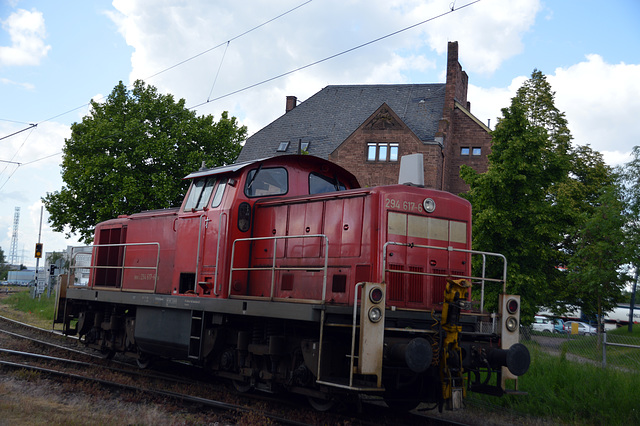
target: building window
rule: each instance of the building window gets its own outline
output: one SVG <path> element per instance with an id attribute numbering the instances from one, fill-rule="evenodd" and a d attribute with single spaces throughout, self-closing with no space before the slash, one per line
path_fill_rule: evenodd
<path id="1" fill-rule="evenodd" d="M 480 156 L 482 154 L 481 149 L 481 147 L 473 147 L 472 150 L 472 155 L 475 156 Z"/>
<path id="2" fill-rule="evenodd" d="M 460 155 L 463 156 L 468 156 L 470 153 L 470 148 L 468 147 L 461 147 Z"/>
<path id="3" fill-rule="evenodd" d="M 367 161 L 375 161 L 377 156 L 377 144 L 373 144 L 369 143 L 368 146 Z"/>
<path id="4" fill-rule="evenodd" d="M 302 142 L 301 145 L 301 151 L 304 152 L 308 152 L 309 144 L 309 142 Z"/>
<path id="5" fill-rule="evenodd" d="M 277 150 L 279 152 L 286 152 L 288 148 L 289 144 L 289 141 L 285 142 L 281 142 L 278 147 Z"/>
<path id="6" fill-rule="evenodd" d="M 395 143 L 368 143 L 367 148 L 367 161 L 392 162 L 397 162 L 399 155 L 399 144 Z"/>
<path id="7" fill-rule="evenodd" d="M 391 143 L 389 147 L 389 161 L 393 162 L 397 162 L 398 160 L 399 148 L 398 144 Z"/>

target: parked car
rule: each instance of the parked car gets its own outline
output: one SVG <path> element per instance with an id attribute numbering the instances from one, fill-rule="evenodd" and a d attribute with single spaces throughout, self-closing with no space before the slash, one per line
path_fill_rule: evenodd
<path id="1" fill-rule="evenodd" d="M 565 331 L 570 334 L 575 334 L 573 324 L 577 324 L 577 334 L 584 335 L 593 335 L 597 334 L 597 329 L 590 325 L 583 322 L 573 321 L 569 321 L 564 323 Z"/>
<path id="2" fill-rule="evenodd" d="M 558 318 L 554 320 L 554 333 L 568 333 L 568 332 L 565 328 L 565 324 L 564 320 Z"/>
<path id="3" fill-rule="evenodd" d="M 535 316 L 534 321 L 532 324 L 532 329 L 535 331 L 552 333 L 554 330 L 554 324 L 553 319 L 542 316 Z"/>

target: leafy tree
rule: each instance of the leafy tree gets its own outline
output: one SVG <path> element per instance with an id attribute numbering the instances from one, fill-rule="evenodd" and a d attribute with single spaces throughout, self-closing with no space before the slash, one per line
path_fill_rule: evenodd
<path id="1" fill-rule="evenodd" d="M 583 314 L 602 319 L 604 314 L 614 308 L 628 279 L 623 267 L 628 261 L 628 247 L 625 243 L 626 236 L 624 230 L 626 219 L 623 214 L 623 203 L 618 185 L 608 185 L 600 189 L 600 195 L 594 204 L 591 212 L 583 213 L 586 217 L 584 225 L 578 233 L 576 243 L 576 250 L 569 263 L 568 290 L 576 296 L 582 309 Z"/>
<path id="2" fill-rule="evenodd" d="M 8 266 L 6 263 L 4 252 L 0 246 L 0 280 L 5 280 L 7 279 L 8 271 Z"/>
<path id="3" fill-rule="evenodd" d="M 204 161 L 208 167 L 233 163 L 241 148 L 240 142 L 246 138 L 246 126 L 241 126 L 225 112 L 217 123 L 212 116 L 199 116 L 185 107 L 185 99 L 175 102 L 173 96 L 159 94 L 156 88 L 138 80 L 129 91 L 120 81 L 104 103 L 91 101 L 91 112 L 79 123 L 73 123 L 71 137 L 65 141 L 62 166 L 62 176 L 65 184 L 60 191 L 46 194 L 43 201 L 50 215 L 49 221 L 54 231 L 79 234 L 86 243 L 91 242 L 94 224 L 121 215 L 145 210 L 167 208 L 180 203 L 187 188 L 181 178 L 199 168 Z"/>
<path id="4" fill-rule="evenodd" d="M 565 116 L 554 105 L 554 94 L 544 75 L 535 69 L 530 79 L 518 90 L 509 107 L 502 110 L 503 117 L 499 121 L 493 133 L 492 151 L 489 155 L 489 167 L 487 173 L 479 174 L 469 167 L 461 168 L 461 176 L 471 187 L 466 196 L 474 207 L 474 246 L 482 250 L 503 253 L 508 261 L 508 292 L 522 295 L 522 313 L 524 322 L 531 321 L 540 306 L 552 307 L 558 300 L 564 305 L 568 276 L 558 267 L 566 265 L 577 250 L 579 233 L 594 211 L 592 207 L 598 199 L 601 188 L 614 182 L 613 175 L 602 159 L 601 155 L 587 146 L 573 148 Z M 488 309 L 496 309 L 499 286 L 486 288 Z M 495 269 L 499 265 L 488 265 Z"/>
<path id="5" fill-rule="evenodd" d="M 564 232 L 564 238 L 558 248 L 561 258 L 561 266 L 567 266 L 575 255 L 578 249 L 578 245 L 584 242 L 583 229 L 594 215 L 598 215 L 597 209 L 602 208 L 601 200 L 603 188 L 611 192 L 616 191 L 617 185 L 616 175 L 610 166 L 605 163 L 602 154 L 585 145 L 571 148 L 571 166 L 569 178 L 554 187 L 556 194 L 554 201 L 561 205 L 566 214 L 566 228 Z M 553 291 L 554 300 L 548 300 L 545 305 L 561 313 L 569 305 L 581 305 L 581 295 L 571 286 L 562 284 Z M 569 282 L 572 278 L 567 276 L 565 281 Z M 616 203 L 616 207 L 622 207 L 621 203 Z"/>
<path id="6" fill-rule="evenodd" d="M 557 270 L 559 253 L 556 249 L 560 242 L 563 228 L 564 214 L 557 203 L 548 202 L 552 186 L 568 175 L 569 165 L 563 158 L 568 154 L 561 147 L 554 146 L 543 127 L 533 125 L 528 121 L 526 106 L 517 95 L 510 106 L 502 110 L 503 115 L 493 133 L 492 151 L 489 155 L 489 167 L 487 173 L 479 174 L 469 167 L 462 167 L 461 176 L 471 187 L 466 196 L 474 207 L 474 246 L 483 250 L 503 253 L 508 261 L 508 292 L 522 295 L 522 313 L 525 320 L 532 320 L 537 308 L 547 298 L 548 284 L 561 279 L 561 272 Z M 487 286 L 486 292 L 487 309 L 496 309 L 497 295 L 501 290 L 501 286 Z M 489 265 L 493 269 L 499 265 Z"/>
<path id="7" fill-rule="evenodd" d="M 630 250 L 630 263 L 635 271 L 635 275 L 630 303 L 636 305 L 638 302 L 637 292 L 638 272 L 640 268 L 640 146 L 635 146 L 632 151 L 633 160 L 618 169 L 621 178 L 626 204 L 626 208 L 625 212 L 627 219 L 625 229 L 628 240 L 628 246 Z M 629 322 L 629 330 L 631 333 L 633 326 L 633 322 Z M 635 305 L 634 310 L 639 308 Z"/>

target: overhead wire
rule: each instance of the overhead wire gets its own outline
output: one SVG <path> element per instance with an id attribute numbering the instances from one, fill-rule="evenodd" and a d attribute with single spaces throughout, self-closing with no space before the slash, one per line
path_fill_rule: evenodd
<path id="1" fill-rule="evenodd" d="M 150 76 L 146 78 L 149 79 L 179 66 L 201 56 L 222 46 L 226 44 L 228 46 L 229 43 L 262 27 L 296 10 L 301 7 L 306 5 L 314 0 L 309 0 L 284 12 L 279 15 L 237 35 L 224 42 L 217 45 L 173 65 Z"/>
<path id="2" fill-rule="evenodd" d="M 218 69 L 211 88 L 209 95 L 207 98 L 208 101 L 210 98 L 218 78 L 227 51 L 230 43 L 230 40 L 227 44 L 220 62 Z"/>
<path id="3" fill-rule="evenodd" d="M 445 16 L 473 5 L 482 0 L 475 0 L 463 5 L 455 8 L 455 2 L 451 3 L 449 10 L 440 14 L 366 42 L 310 63 L 250 85 L 244 87 L 214 98 L 210 98 L 224 59 L 224 53 L 207 100 L 187 108 L 191 110 L 207 104 L 233 95 L 267 83 L 338 57 L 381 41 Z M 203 55 L 224 45 L 228 47 L 230 42 L 239 38 L 313 1 L 309 0 L 297 6 L 226 41 L 186 59 L 147 77 L 149 79 L 168 71 Z M 12 134 L 0 138 L 2 140 L 24 131 L 31 129 L 42 123 L 53 120 L 81 108 L 86 107 L 90 103 L 86 103 L 82 105 L 56 115 Z M 18 167 L 25 165 L 34 163 L 60 154 L 60 152 L 45 157 L 18 165 Z M 0 188 L 1 190 L 8 180 L 15 172 L 15 169 L 14 171 Z"/>
<path id="4" fill-rule="evenodd" d="M 22 143 L 15 153 L 14 154 L 9 161 L 4 161 L 8 163 L 17 164 L 13 171 L 9 175 L 0 188 L 0 190 L 2 190 L 6 184 L 15 173 L 21 165 L 20 163 L 17 163 L 13 161 L 23 147 L 29 137 L 32 133 L 34 128 L 35 128 L 35 125 L 30 128 L 32 130 L 26 136 Z M 9 165 L 10 164 L 6 164 L 4 170 L 0 171 L 0 175 L 4 174 L 5 171 Z"/>
<path id="5" fill-rule="evenodd" d="M 305 69 L 319 64 L 367 46 L 401 33 L 460 10 L 470 6 L 481 1 L 482 0 L 474 0 L 474 1 L 459 7 L 456 10 L 452 5 L 451 9 L 439 15 L 430 18 L 409 26 L 377 38 L 321 59 L 278 75 L 247 86 L 212 99 L 208 99 L 204 102 L 194 105 L 188 109 L 194 109 L 204 105 L 233 95 L 275 80 Z"/>
<path id="6" fill-rule="evenodd" d="M 209 96 L 211 96 L 221 68 L 223 60 L 230 42 L 246 35 L 296 10 L 312 2 L 314 0 L 308 0 L 268 20 L 245 31 L 231 38 L 225 42 L 208 49 L 193 56 L 177 63 L 150 76 L 144 80 L 147 80 L 179 66 L 183 64 L 199 57 L 224 45 L 226 45 L 225 51 L 214 80 Z M 85 107 L 91 103 L 85 103 L 81 105 L 36 123 L 26 123 L 4 119 L 0 120 L 9 122 L 29 124 L 29 126 L 11 134 L 0 137 L 0 141 L 11 137 L 28 130 L 32 129 L 42 123 L 50 121 Z M 0 162 L 17 164 L 18 165 L 0 188 L 3 188 L 11 177 L 19 167 L 37 162 L 60 154 L 61 152 L 38 159 L 24 163 L 17 163 L 10 161 L 0 160 Z M 7 166 L 0 174 L 3 173 Z"/>
<path id="7" fill-rule="evenodd" d="M 179 66 L 203 55 L 233 41 L 258 29 L 312 2 L 314 0 L 308 0 L 270 19 L 243 32 L 233 37 L 226 41 L 203 51 L 191 57 L 190 57 L 145 78 L 144 80 L 147 80 Z M 43 120 L 35 124 L 27 123 L 22 124 L 30 124 L 30 126 L 26 128 L 6 136 L 0 137 L 0 140 L 5 139 L 27 130 L 42 123 L 50 121 L 85 107 L 89 105 L 89 103 L 84 103 L 84 104 Z M 20 122 L 9 120 L 2 120 L 5 121 L 20 123 Z"/>

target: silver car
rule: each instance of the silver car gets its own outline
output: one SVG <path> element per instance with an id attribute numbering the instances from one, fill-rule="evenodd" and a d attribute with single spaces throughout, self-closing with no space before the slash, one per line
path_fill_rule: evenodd
<path id="1" fill-rule="evenodd" d="M 590 325 L 583 322 L 573 321 L 569 321 L 564 323 L 564 327 L 566 332 L 570 334 L 591 335 L 597 335 L 597 329 Z M 576 326 L 573 325 L 576 324 Z"/>

